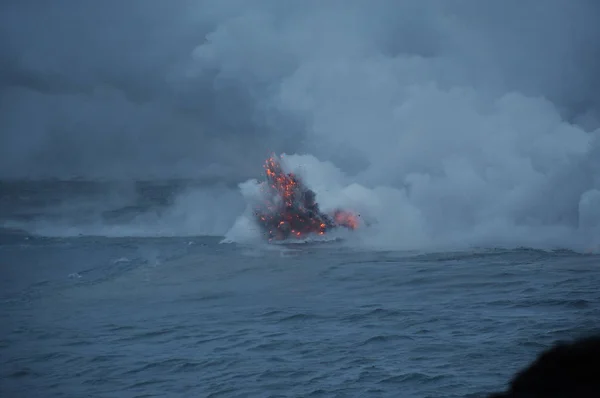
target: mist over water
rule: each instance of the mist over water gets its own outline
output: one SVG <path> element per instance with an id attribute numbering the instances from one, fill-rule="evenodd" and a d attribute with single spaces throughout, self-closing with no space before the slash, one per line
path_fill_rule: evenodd
<path id="1" fill-rule="evenodd" d="M 177 3 L 61 1 L 51 3 L 4 2 L 0 15 L 2 56 L 0 87 L 0 177 L 7 179 L 81 178 L 86 180 L 223 179 L 240 182 L 260 176 L 262 160 L 272 152 L 286 152 L 290 168 L 303 175 L 323 208 L 350 207 L 372 222 L 353 237 L 353 244 L 398 249 L 430 249 L 472 246 L 517 246 L 556 247 L 586 250 L 600 243 L 600 28 L 597 23 L 600 7 L 597 2 L 564 0 L 484 2 L 472 1 L 328 1 L 281 2 L 273 1 L 181 1 Z M 189 188 L 162 211 L 146 211 L 111 230 L 114 235 L 242 235 L 247 183 L 241 188 Z M 105 218 L 80 224 L 98 226 L 93 231 L 80 228 L 77 233 L 104 233 Z"/>

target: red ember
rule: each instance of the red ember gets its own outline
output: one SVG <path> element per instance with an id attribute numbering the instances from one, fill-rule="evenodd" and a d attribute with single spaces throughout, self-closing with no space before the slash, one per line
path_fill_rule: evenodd
<path id="1" fill-rule="evenodd" d="M 320 211 L 315 199 L 315 193 L 306 187 L 301 179 L 293 173 L 284 173 L 279 159 L 274 156 L 266 160 L 264 167 L 266 172 L 266 199 L 264 204 L 256 209 L 255 213 L 257 221 L 269 239 L 284 240 L 288 238 L 300 238 L 312 234 L 324 235 L 329 231 L 338 227 L 343 227 L 355 230 L 358 226 L 358 219 L 356 215 L 348 211 L 342 210 L 336 210 L 332 217 Z"/>

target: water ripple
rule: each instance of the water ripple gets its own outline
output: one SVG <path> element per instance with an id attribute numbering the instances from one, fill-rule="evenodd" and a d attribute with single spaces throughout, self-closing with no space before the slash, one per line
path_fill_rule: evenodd
<path id="1" fill-rule="evenodd" d="M 555 340 L 571 338 L 596 328 L 600 312 L 600 273 L 590 257 L 523 250 L 427 255 L 404 255 L 397 253 L 330 253 L 326 250 L 302 252 L 283 263 L 279 256 L 243 256 L 236 250 L 210 244 L 193 246 L 198 251 L 193 257 L 161 262 L 161 267 L 109 269 L 104 278 L 101 268 L 94 268 L 95 282 L 88 284 L 37 281 L 33 288 L 24 288 L 29 299 L 4 301 L 0 322 L 0 357 L 3 364 L 0 383 L 5 396 L 26 397 L 114 396 L 125 397 L 283 397 L 292 396 L 319 397 L 371 396 L 386 397 L 461 397 L 501 389 L 513 371 Z M 136 243 L 106 248 L 106 258 L 136 258 Z M 22 291 L 3 298 L 23 297 Z M 45 241 L 44 251 L 53 245 Z M 61 242 L 56 250 L 66 250 Z"/>

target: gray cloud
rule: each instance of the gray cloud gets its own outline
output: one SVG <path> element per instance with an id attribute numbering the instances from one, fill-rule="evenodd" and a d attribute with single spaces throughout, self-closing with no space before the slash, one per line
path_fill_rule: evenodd
<path id="1" fill-rule="evenodd" d="M 508 92 L 545 97 L 555 105 L 565 120 L 596 128 L 600 106 L 600 29 L 595 21 L 600 9 L 596 1 L 569 0 L 484 2 L 472 1 L 251 1 L 66 1 L 4 1 L 0 7 L 0 178 L 46 177 L 127 178 L 189 177 L 220 173 L 241 178 L 255 173 L 268 151 L 308 152 L 334 161 L 347 171 L 358 172 L 374 164 L 374 153 L 384 151 L 389 134 L 381 133 L 392 120 L 388 104 L 403 96 L 410 87 L 431 82 L 444 89 L 463 87 L 478 93 L 474 107 L 485 106 L 484 98 L 497 98 Z M 373 126 L 367 137 L 342 139 L 342 127 L 350 131 L 360 123 Z M 344 126 L 344 113 L 350 116 L 378 101 L 381 107 L 367 115 L 375 119 L 346 117 L 349 125 Z M 363 79 L 368 75 L 370 84 L 381 84 L 376 97 Z"/>

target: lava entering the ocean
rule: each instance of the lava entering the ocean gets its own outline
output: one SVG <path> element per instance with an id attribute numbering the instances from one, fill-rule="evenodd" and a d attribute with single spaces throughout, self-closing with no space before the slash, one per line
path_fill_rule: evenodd
<path id="1" fill-rule="evenodd" d="M 314 192 L 307 187 L 300 178 L 293 173 L 284 173 L 279 158 L 272 156 L 266 160 L 264 166 L 266 173 L 266 182 L 263 186 L 266 190 L 265 201 L 255 209 L 255 216 L 259 225 L 269 240 L 284 240 L 290 238 L 300 239 L 312 234 L 323 235 L 329 231 L 338 227 L 343 227 L 354 230 L 358 227 L 358 217 L 354 213 L 344 210 L 335 210 L 331 216 L 321 212 Z"/>

